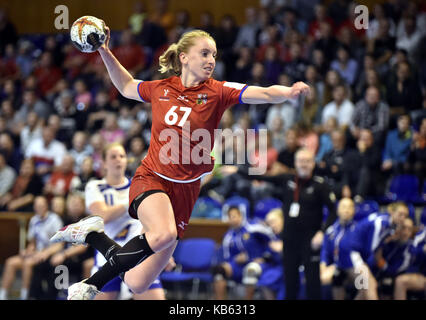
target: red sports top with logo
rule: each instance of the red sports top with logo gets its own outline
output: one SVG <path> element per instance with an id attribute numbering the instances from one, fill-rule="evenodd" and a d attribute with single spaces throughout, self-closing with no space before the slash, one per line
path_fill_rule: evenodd
<path id="1" fill-rule="evenodd" d="M 163 80 L 140 82 L 138 86 L 138 92 L 141 99 L 152 104 L 152 117 L 151 140 L 147 155 L 142 161 L 142 165 L 150 169 L 161 177 L 171 181 L 187 183 L 194 181 L 213 170 L 214 160 L 210 155 L 214 142 L 214 131 L 218 126 L 224 112 L 228 107 L 241 102 L 241 96 L 248 85 L 232 82 L 218 81 L 210 78 L 197 86 L 188 88 L 183 86 L 180 77 L 174 76 Z M 139 175 L 137 170 L 135 176 Z"/>

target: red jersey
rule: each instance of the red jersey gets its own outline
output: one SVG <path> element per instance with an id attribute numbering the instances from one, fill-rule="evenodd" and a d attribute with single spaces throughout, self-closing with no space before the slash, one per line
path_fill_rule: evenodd
<path id="1" fill-rule="evenodd" d="M 192 182 L 213 170 L 214 160 L 210 155 L 214 142 L 214 130 L 218 128 L 219 123 L 224 112 L 228 107 L 241 102 L 241 97 L 247 85 L 238 83 L 219 81 L 210 78 L 197 86 L 187 88 L 183 86 L 180 77 L 174 76 L 169 78 L 161 80 L 141 82 L 138 86 L 138 92 L 141 99 L 152 104 L 152 117 L 151 140 L 147 155 L 142 161 L 142 165 L 147 167 L 163 178 L 177 182 Z"/>

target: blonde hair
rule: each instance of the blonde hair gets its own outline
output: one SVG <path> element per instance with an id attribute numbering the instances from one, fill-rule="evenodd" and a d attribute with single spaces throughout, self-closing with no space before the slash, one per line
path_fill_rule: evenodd
<path id="1" fill-rule="evenodd" d="M 102 158 L 105 162 L 107 154 L 109 150 L 113 148 L 118 146 L 122 148 L 125 152 L 125 149 L 123 145 L 121 143 L 117 142 L 113 142 L 108 144 L 103 148 L 102 154 Z"/>
<path id="2" fill-rule="evenodd" d="M 200 38 L 207 38 L 215 42 L 212 36 L 208 33 L 202 30 L 193 30 L 183 34 L 177 43 L 171 44 L 168 48 L 159 58 L 159 63 L 160 69 L 158 70 L 162 73 L 165 73 L 169 71 L 173 71 L 176 75 L 180 75 L 182 71 L 182 66 L 179 59 L 179 55 L 183 52 L 187 53 L 191 47 L 195 45 L 195 39 Z"/>
<path id="3" fill-rule="evenodd" d="M 276 208 L 271 210 L 266 214 L 265 219 L 273 218 L 277 218 L 283 220 L 284 220 L 284 215 L 282 209 L 278 208 Z"/>

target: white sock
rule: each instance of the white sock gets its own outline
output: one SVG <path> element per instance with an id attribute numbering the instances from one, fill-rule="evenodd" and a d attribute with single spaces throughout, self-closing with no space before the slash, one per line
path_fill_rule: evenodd
<path id="1" fill-rule="evenodd" d="M 0 300 L 7 300 L 7 293 L 6 289 L 2 288 L 0 288 Z"/>
<path id="2" fill-rule="evenodd" d="M 27 300 L 28 296 L 28 290 L 26 289 L 21 289 L 21 300 Z"/>

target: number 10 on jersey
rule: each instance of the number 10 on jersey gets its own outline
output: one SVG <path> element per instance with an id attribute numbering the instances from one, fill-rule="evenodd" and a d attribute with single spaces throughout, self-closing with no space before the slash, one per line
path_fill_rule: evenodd
<path id="1" fill-rule="evenodd" d="M 164 119 L 167 125 L 175 125 L 177 122 L 179 117 L 177 113 L 174 111 L 178 108 L 180 109 L 179 110 L 184 112 L 184 114 L 177 125 L 181 127 L 183 127 L 183 126 L 187 120 L 192 110 L 192 108 L 188 107 L 184 107 L 172 106 L 166 114 Z"/>

